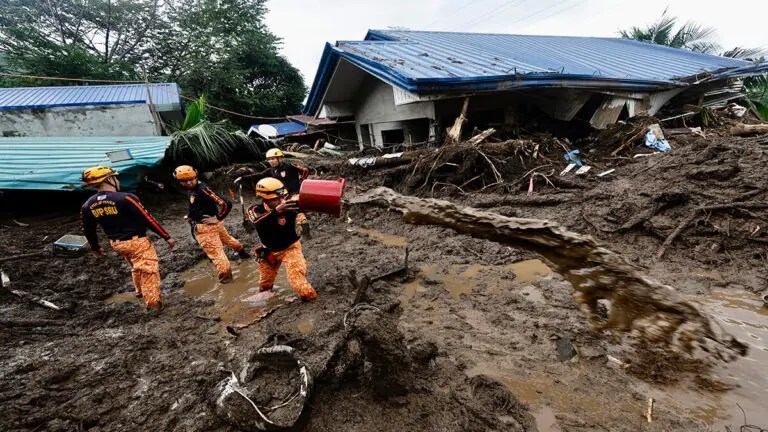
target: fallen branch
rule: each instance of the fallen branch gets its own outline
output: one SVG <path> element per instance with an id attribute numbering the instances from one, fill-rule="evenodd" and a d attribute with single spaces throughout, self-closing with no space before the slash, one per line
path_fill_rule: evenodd
<path id="1" fill-rule="evenodd" d="M 575 201 L 575 195 L 571 194 L 561 194 L 559 195 L 536 195 L 532 196 L 516 195 L 504 196 L 500 198 L 487 199 L 480 199 L 474 203 L 474 207 L 479 208 L 489 208 L 509 205 L 518 206 L 553 206 Z"/>
<path id="2" fill-rule="evenodd" d="M 693 212 L 677 226 L 677 228 L 669 235 L 660 248 L 656 255 L 655 260 L 660 260 L 665 254 L 669 247 L 680 234 L 696 217 L 700 212 L 722 210 L 740 208 L 744 209 L 751 208 L 768 208 L 768 202 L 737 202 L 733 203 L 704 206 L 695 208 Z"/>
<path id="3" fill-rule="evenodd" d="M 49 251 L 40 251 L 36 252 L 24 254 L 9 256 L 0 258 L 0 263 L 16 260 L 37 257 L 49 255 Z"/>
<path id="4" fill-rule="evenodd" d="M 29 301 L 46 308 L 59 311 L 63 309 L 62 308 L 46 300 L 38 298 L 32 295 L 22 291 L 16 290 L 7 290 L 12 294 L 18 297 Z"/>
<path id="5" fill-rule="evenodd" d="M 66 325 L 66 322 L 51 320 L 40 319 L 34 320 L 15 320 L 5 319 L 0 321 L 0 326 L 11 327 L 39 327 L 58 326 L 62 326 Z"/>
<path id="6" fill-rule="evenodd" d="M 349 270 L 347 277 L 351 284 L 356 290 L 356 294 L 352 305 L 357 305 L 363 301 L 367 289 L 373 282 L 401 274 L 407 274 L 408 270 L 409 248 L 406 246 L 404 263 L 403 267 L 391 271 L 378 276 L 372 277 L 364 276 L 358 280 L 355 270 Z"/>
<path id="7" fill-rule="evenodd" d="M 647 422 L 650 423 L 652 422 L 653 409 L 654 403 L 654 399 L 649 397 L 648 401 L 648 405 L 646 415 Z"/>
<path id="8" fill-rule="evenodd" d="M 476 145 L 482 142 L 497 131 L 493 128 L 490 128 L 474 136 L 467 141 L 467 144 L 472 145 Z"/>

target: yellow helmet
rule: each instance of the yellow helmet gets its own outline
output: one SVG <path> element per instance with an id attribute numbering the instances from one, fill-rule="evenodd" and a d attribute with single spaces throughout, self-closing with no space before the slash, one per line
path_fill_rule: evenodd
<path id="1" fill-rule="evenodd" d="M 280 149 L 276 148 L 272 148 L 274 149 L 269 149 L 266 153 L 266 158 L 280 157 L 284 157 L 283 153 Z"/>
<path id="2" fill-rule="evenodd" d="M 182 181 L 194 179 L 197 177 L 197 172 L 192 166 L 186 165 L 182 165 L 175 169 L 173 174 L 175 179 L 179 181 Z"/>
<path id="3" fill-rule="evenodd" d="M 266 199 L 272 199 L 287 195 L 287 191 L 283 183 L 279 180 L 271 177 L 267 177 L 260 180 L 256 185 L 256 195 L 261 198 Z"/>
<path id="4" fill-rule="evenodd" d="M 101 183 L 105 181 L 109 178 L 118 175 L 118 172 L 108 166 L 97 166 L 86 169 L 82 172 L 81 180 L 87 185 L 96 185 Z"/>

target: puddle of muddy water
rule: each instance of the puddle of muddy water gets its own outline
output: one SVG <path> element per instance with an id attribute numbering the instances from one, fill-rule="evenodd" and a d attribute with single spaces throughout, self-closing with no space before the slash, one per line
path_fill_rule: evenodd
<path id="1" fill-rule="evenodd" d="M 548 406 L 543 406 L 539 411 L 532 413 L 535 419 L 537 424 L 537 428 L 539 432 L 562 432 L 561 428 L 557 424 L 554 411 Z"/>
<path id="2" fill-rule="evenodd" d="M 314 328 L 314 325 L 311 320 L 307 319 L 298 322 L 296 326 L 299 332 L 303 334 L 307 334 L 312 332 Z"/>
<path id="3" fill-rule="evenodd" d="M 124 292 L 115 294 L 106 299 L 105 302 L 108 304 L 137 303 L 142 301 L 141 299 L 136 297 L 134 292 Z"/>
<path id="4" fill-rule="evenodd" d="M 466 371 L 467 375 L 471 377 L 480 374 L 488 376 L 504 384 L 518 400 L 530 406 L 540 432 L 558 432 L 563 431 L 555 417 L 557 413 L 587 415 L 590 420 L 598 424 L 610 424 L 613 417 L 618 413 L 620 416 L 643 412 L 643 403 L 634 403 L 623 400 L 611 401 L 606 401 L 571 391 L 563 384 L 555 383 L 555 377 L 545 373 L 531 372 L 524 376 L 518 376 L 511 372 L 505 372 L 498 364 L 481 363 Z"/>
<path id="5" fill-rule="evenodd" d="M 280 304 L 293 293 L 288 283 L 284 267 L 280 270 L 274 285 L 275 297 L 259 293 L 259 272 L 258 263 L 252 260 L 233 262 L 233 281 L 223 285 L 218 280 L 213 266 L 206 260 L 194 266 L 182 274 L 182 279 L 185 280 L 184 290 L 188 295 L 210 299 L 215 302 L 208 313 L 220 317 L 225 324 L 243 325 L 248 324 L 266 311 Z"/>
<path id="6" fill-rule="evenodd" d="M 743 422 L 743 414 L 736 404 L 738 403 L 744 410 L 750 423 L 768 428 L 768 413 L 765 409 L 768 399 L 768 323 L 768 309 L 757 295 L 746 292 L 721 291 L 702 298 L 691 299 L 700 304 L 730 333 L 749 346 L 748 355 L 731 363 L 719 366 L 713 373 L 724 383 L 738 387 L 721 394 L 706 395 L 693 401 L 698 408 L 692 408 L 692 413 L 698 418 L 707 423 L 721 428 L 727 425 L 740 426 Z"/>
<path id="7" fill-rule="evenodd" d="M 387 234 L 377 230 L 368 228 L 356 227 L 351 229 L 352 231 L 367 235 L 369 237 L 380 242 L 385 246 L 404 247 L 407 245 L 407 241 L 406 237 Z"/>
<path id="8" fill-rule="evenodd" d="M 451 296 L 454 300 L 458 300 L 462 295 L 472 293 L 475 289 L 485 286 L 491 294 L 499 294 L 502 289 L 519 289 L 529 300 L 541 303 L 545 303 L 543 296 L 539 290 L 530 284 L 554 272 L 545 263 L 537 259 L 533 259 L 502 266 L 484 265 L 480 264 L 462 265 L 456 264 L 448 266 L 436 264 L 424 264 L 419 266 L 420 274 L 415 280 L 404 285 L 400 300 L 404 303 L 410 302 L 418 292 L 424 292 L 428 291 L 427 285 L 431 282 L 438 282 Z M 502 277 L 511 273 L 515 275 L 513 281 Z"/>
<path id="9" fill-rule="evenodd" d="M 505 270 L 510 271 L 515 274 L 517 282 L 522 283 L 532 282 L 537 280 L 546 275 L 553 273 L 553 270 L 542 261 L 538 259 L 532 259 L 530 260 L 523 261 L 505 266 Z"/>

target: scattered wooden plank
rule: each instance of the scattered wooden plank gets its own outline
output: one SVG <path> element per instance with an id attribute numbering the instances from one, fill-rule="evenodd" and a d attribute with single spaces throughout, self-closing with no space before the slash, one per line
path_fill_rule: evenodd
<path id="1" fill-rule="evenodd" d="M 730 129 L 730 133 L 735 136 L 745 136 L 768 133 L 768 124 L 763 124 L 751 125 L 744 124 L 735 126 Z"/>
<path id="2" fill-rule="evenodd" d="M 448 143 L 456 143 L 460 141 L 462 128 L 467 119 L 467 112 L 469 101 L 469 97 L 466 97 L 464 100 L 462 109 L 460 115 L 456 119 L 453 126 L 447 131 L 446 136 Z"/>

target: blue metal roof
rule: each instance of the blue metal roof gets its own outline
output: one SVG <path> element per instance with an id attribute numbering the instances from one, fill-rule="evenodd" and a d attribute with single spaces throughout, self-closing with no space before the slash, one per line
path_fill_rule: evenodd
<path id="1" fill-rule="evenodd" d="M 120 172 L 121 185 L 125 189 L 129 190 L 136 186 L 136 174 L 144 167 L 156 165 L 161 161 L 171 141 L 171 137 L 24 137 L 0 138 L 0 161 L 0 189 L 63 190 L 77 189 L 81 184 L 80 177 L 83 169 L 99 165 L 109 165 Z M 107 157 L 107 152 L 126 150 L 130 151 L 132 159 L 114 163 Z"/>
<path id="2" fill-rule="evenodd" d="M 652 90 L 689 85 L 698 78 L 719 77 L 720 72 L 731 77 L 747 75 L 768 70 L 768 65 L 755 65 L 749 62 L 619 38 L 576 37 L 386 30 L 370 30 L 364 41 L 340 41 L 335 45 L 326 45 L 305 109 L 305 113 L 315 113 L 320 107 L 321 101 L 338 61 L 343 58 L 384 81 L 410 92 L 421 94 L 451 91 L 488 91 L 532 87 L 569 87 L 635 90 Z"/>
<path id="3" fill-rule="evenodd" d="M 285 122 L 268 124 L 277 130 L 278 136 L 282 136 L 306 132 L 306 125 L 296 122 L 291 121 L 289 122 Z"/>
<path id="4" fill-rule="evenodd" d="M 263 135 L 259 129 L 259 126 L 270 126 L 274 128 L 277 132 L 277 134 L 273 136 L 265 136 L 265 138 L 273 138 L 296 134 L 305 133 L 307 129 L 306 125 L 297 121 L 290 121 L 288 122 L 274 123 L 258 125 L 252 125 L 250 130 Z"/>
<path id="5" fill-rule="evenodd" d="M 59 107 L 106 105 L 121 104 L 139 104 L 148 103 L 147 86 L 143 84 L 127 84 L 125 85 L 105 85 L 37 87 L 0 88 L 0 110 L 35 109 Z M 149 85 L 152 102 L 158 111 L 165 111 L 180 110 L 181 105 L 179 95 L 179 89 L 177 83 L 153 83 Z"/>

